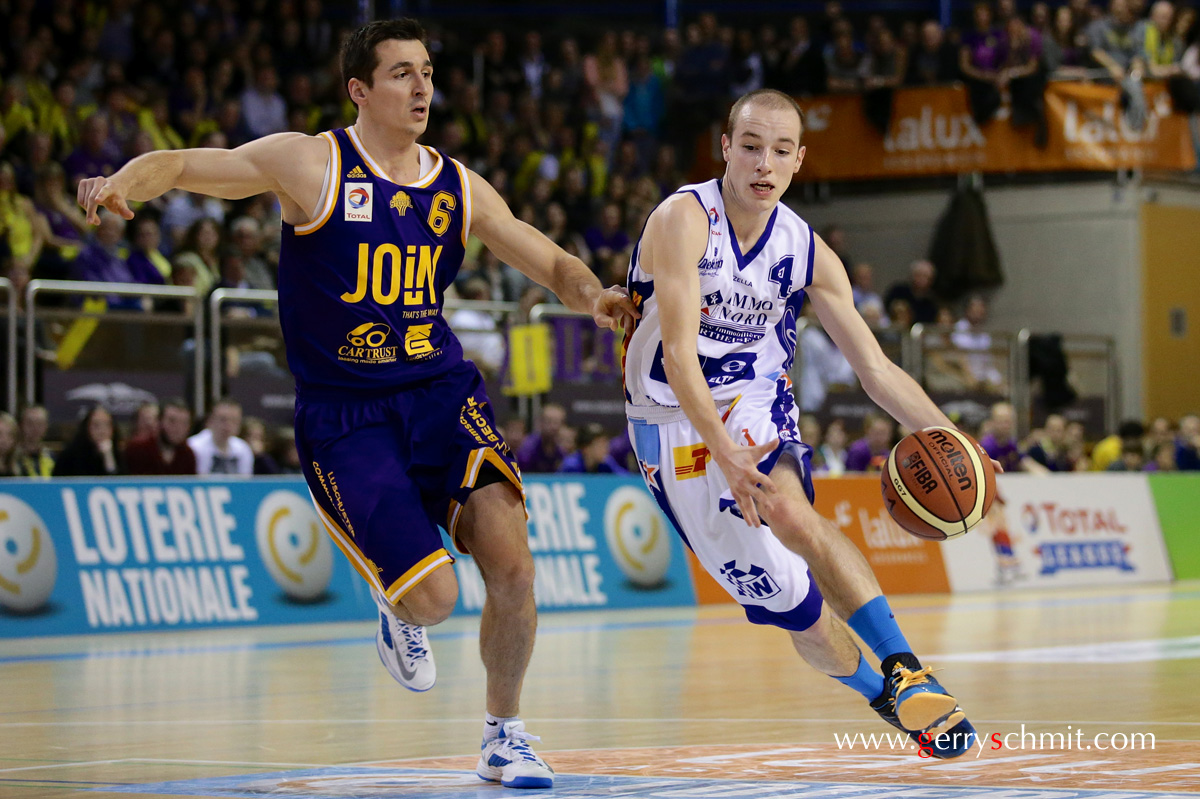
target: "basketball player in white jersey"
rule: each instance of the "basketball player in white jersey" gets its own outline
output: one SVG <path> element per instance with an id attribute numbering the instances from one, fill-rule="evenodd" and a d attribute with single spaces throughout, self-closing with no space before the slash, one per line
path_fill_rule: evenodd
<path id="1" fill-rule="evenodd" d="M 913 655 L 864 556 L 833 524 L 814 512 L 809 447 L 800 440 L 790 378 L 800 306 L 807 295 L 829 335 L 850 362 L 871 398 L 909 429 L 953 425 L 910 377 L 887 359 L 855 307 L 843 264 L 808 224 L 780 201 L 803 160 L 803 113 L 791 97 L 773 90 L 758 90 L 740 98 L 732 107 L 722 145 L 727 168 L 723 179 L 683 187 L 654 210 L 632 257 L 627 285 L 642 317 L 625 339 L 625 384 L 628 416 L 640 470 L 657 501 L 709 573 L 742 605 L 750 622 L 787 629 L 798 652 L 810 665 L 859 691 L 883 718 L 918 739 L 924 754 L 946 758 L 964 754 L 977 738 L 957 703 Z M 845 628 L 848 622 L 881 661 L 882 675 L 870 666 Z"/>

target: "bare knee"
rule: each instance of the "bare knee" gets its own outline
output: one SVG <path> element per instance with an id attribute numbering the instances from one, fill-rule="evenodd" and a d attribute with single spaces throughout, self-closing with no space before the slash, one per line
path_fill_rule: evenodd
<path id="1" fill-rule="evenodd" d="M 794 551 L 809 548 L 821 533 L 823 518 L 806 502 L 800 502 L 791 497 L 781 496 L 768 504 L 763 510 L 763 517 L 776 537 L 786 546 Z"/>
<path id="2" fill-rule="evenodd" d="M 501 598 L 523 599 L 533 591 L 535 576 L 534 562 L 525 542 L 521 540 L 520 544 L 505 548 L 502 557 L 493 559 L 485 565 L 481 564 L 486 587 L 489 594 Z"/>
<path id="3" fill-rule="evenodd" d="M 458 585 L 452 568 L 442 567 L 437 569 L 400 599 L 398 616 L 408 622 L 425 626 L 435 625 L 447 619 L 452 613 L 457 601 Z"/>

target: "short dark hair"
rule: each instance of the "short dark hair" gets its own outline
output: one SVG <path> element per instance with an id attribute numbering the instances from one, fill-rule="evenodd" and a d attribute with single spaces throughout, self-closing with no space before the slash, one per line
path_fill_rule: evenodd
<path id="1" fill-rule="evenodd" d="M 1122 422 L 1118 428 L 1118 436 L 1122 439 L 1141 438 L 1145 433 L 1145 427 L 1141 421 L 1132 419 Z"/>
<path id="2" fill-rule="evenodd" d="M 164 412 L 168 409 L 172 409 L 181 410 L 188 414 L 190 419 L 192 412 L 191 408 L 182 398 L 172 397 L 161 402 L 161 411 Z"/>
<path id="3" fill-rule="evenodd" d="M 373 73 L 380 63 L 376 49 L 380 43 L 394 39 L 404 41 L 414 40 L 424 43 L 426 35 L 424 29 L 416 20 L 409 18 L 375 21 L 359 28 L 349 35 L 342 46 L 340 57 L 343 87 L 352 78 L 357 78 L 369 87 L 373 87 Z"/>
<path id="4" fill-rule="evenodd" d="M 762 104 L 771 109 L 791 108 L 797 113 L 800 123 L 800 136 L 802 141 L 805 124 L 805 118 L 803 110 L 793 97 L 783 92 L 773 89 L 764 88 L 747 93 L 738 98 L 731 107 L 727 121 L 726 134 L 732 138 L 737 119 L 745 105 L 752 102 Z"/>
<path id="5" fill-rule="evenodd" d="M 578 432 L 576 444 L 581 449 L 590 445 L 599 438 L 611 438 L 604 426 L 596 422 L 591 422 L 584 425 Z"/>

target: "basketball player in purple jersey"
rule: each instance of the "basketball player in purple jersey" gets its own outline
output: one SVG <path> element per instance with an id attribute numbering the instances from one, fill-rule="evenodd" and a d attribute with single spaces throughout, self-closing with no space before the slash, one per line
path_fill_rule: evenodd
<path id="1" fill-rule="evenodd" d="M 416 142 L 427 126 L 433 71 L 419 23 L 405 19 L 369 23 L 348 38 L 341 56 L 343 79 L 359 114 L 354 126 L 313 136 L 296 133 L 273 134 L 232 150 L 198 149 L 149 153 L 134 160 L 112 176 L 82 180 L 77 197 L 94 225 L 100 206 L 131 219 L 128 201 L 147 201 L 175 188 L 232 200 L 274 191 L 282 206 L 283 226 L 279 273 L 280 316 L 289 364 L 297 382 L 296 437 L 304 472 L 320 516 L 334 541 L 370 586 L 381 611 L 376 647 L 390 674 L 407 689 L 428 691 L 437 675 L 424 628 L 447 619 L 456 603 L 457 581 L 437 526 L 444 526 L 459 551 L 472 553 L 486 582 L 487 596 L 481 622 L 480 648 L 487 675 L 487 711 L 478 775 L 517 788 L 551 788 L 554 773 L 532 749 L 518 710 L 521 687 L 534 643 L 536 615 L 520 473 L 513 454 L 500 436 L 478 369 L 468 360 L 442 314 L 443 296 L 461 266 L 468 233 L 473 233 L 501 259 L 555 292 L 568 308 L 591 314 L 598 326 L 617 329 L 635 313 L 623 288 L 604 289 L 586 266 L 514 216 L 496 191 L 481 177 L 446 155 Z"/>

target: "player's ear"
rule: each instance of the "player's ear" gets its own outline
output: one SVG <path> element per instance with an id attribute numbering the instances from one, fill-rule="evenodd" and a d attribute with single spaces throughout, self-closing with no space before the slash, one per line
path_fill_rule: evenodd
<path id="1" fill-rule="evenodd" d="M 366 98 L 366 86 L 359 78 L 351 78 L 348 83 L 347 87 L 350 98 L 358 105 L 362 105 Z"/>
<path id="2" fill-rule="evenodd" d="M 798 150 L 796 163 L 793 170 L 793 174 L 798 172 L 803 162 L 806 152 L 806 146 L 801 146 Z"/>
<path id="3" fill-rule="evenodd" d="M 721 139 L 721 144 L 723 159 L 727 163 L 729 160 L 729 153 L 731 145 L 731 142 L 727 134 L 722 134 Z"/>

